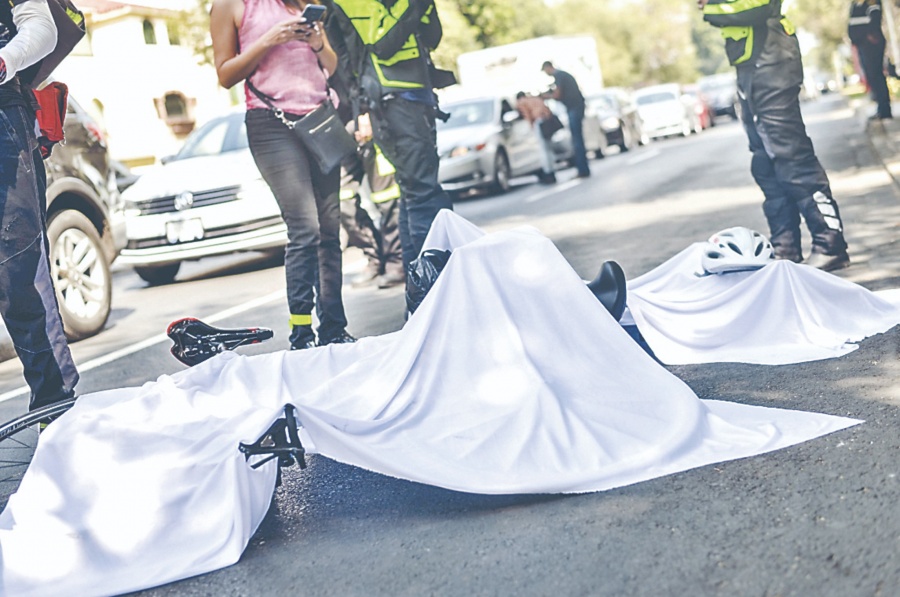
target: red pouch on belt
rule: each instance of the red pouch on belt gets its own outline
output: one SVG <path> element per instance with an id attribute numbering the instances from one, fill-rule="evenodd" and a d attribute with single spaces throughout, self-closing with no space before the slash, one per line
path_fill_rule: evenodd
<path id="1" fill-rule="evenodd" d="M 58 82 L 52 82 L 41 89 L 33 91 L 39 105 L 37 113 L 37 119 L 40 130 L 39 142 L 42 156 L 47 158 L 55 144 L 64 140 L 64 123 L 67 109 L 68 89 L 64 83 Z"/>

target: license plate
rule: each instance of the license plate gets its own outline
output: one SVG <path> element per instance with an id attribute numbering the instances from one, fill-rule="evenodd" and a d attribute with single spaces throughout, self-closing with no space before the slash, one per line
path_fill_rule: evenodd
<path id="1" fill-rule="evenodd" d="M 201 219 L 194 218 L 185 220 L 166 222 L 166 233 L 167 241 L 171 244 L 189 242 L 202 239 L 205 231 Z"/>

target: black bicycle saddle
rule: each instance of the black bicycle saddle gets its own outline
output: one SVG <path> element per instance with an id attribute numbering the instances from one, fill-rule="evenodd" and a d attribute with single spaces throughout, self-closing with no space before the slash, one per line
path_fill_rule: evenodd
<path id="1" fill-rule="evenodd" d="M 626 306 L 626 280 L 624 272 L 616 261 L 606 261 L 602 265 L 598 274 L 593 281 L 587 283 L 588 287 L 617 322 L 622 316 Z"/>
<path id="2" fill-rule="evenodd" d="M 256 328 L 228 329 L 216 328 L 195 318 L 184 318 L 172 322 L 167 329 L 167 335 L 173 342 L 170 352 L 179 361 L 189 366 L 193 366 L 227 350 L 233 350 L 240 346 L 262 342 L 273 337 L 272 330 L 265 328 Z"/>

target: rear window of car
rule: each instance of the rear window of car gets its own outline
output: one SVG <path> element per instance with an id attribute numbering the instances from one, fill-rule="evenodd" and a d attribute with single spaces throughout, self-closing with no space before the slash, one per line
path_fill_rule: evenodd
<path id="1" fill-rule="evenodd" d="M 494 102 L 490 100 L 482 100 L 455 104 L 441 107 L 450 114 L 450 118 L 445 122 L 437 120 L 437 129 L 446 129 L 492 123 L 494 116 Z"/>
<path id="2" fill-rule="evenodd" d="M 675 100 L 677 99 L 674 93 L 668 92 L 659 92 L 638 96 L 635 101 L 639 105 L 645 105 L 662 102 Z"/>

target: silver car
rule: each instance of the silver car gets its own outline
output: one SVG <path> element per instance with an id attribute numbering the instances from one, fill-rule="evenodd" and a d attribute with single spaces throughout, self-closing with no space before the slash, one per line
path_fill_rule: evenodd
<path id="1" fill-rule="evenodd" d="M 440 158 L 439 179 L 444 189 L 452 193 L 481 188 L 498 193 L 506 192 L 510 187 L 510 178 L 539 172 L 541 168 L 540 149 L 532 126 L 519 115 L 512 100 L 497 96 L 490 96 L 461 100 L 440 106 L 451 115 L 447 122 L 437 121 L 437 147 Z"/>
<path id="2" fill-rule="evenodd" d="M 242 251 L 279 249 L 286 244 L 286 227 L 281 217 L 280 210 L 268 186 L 263 180 L 250 153 L 244 122 L 244 111 L 239 111 L 214 119 L 190 135 L 178 153 L 142 176 L 124 191 L 127 243 L 119 257 L 119 262 L 132 265 L 139 276 L 151 284 L 163 284 L 173 281 L 183 261 Z"/>

